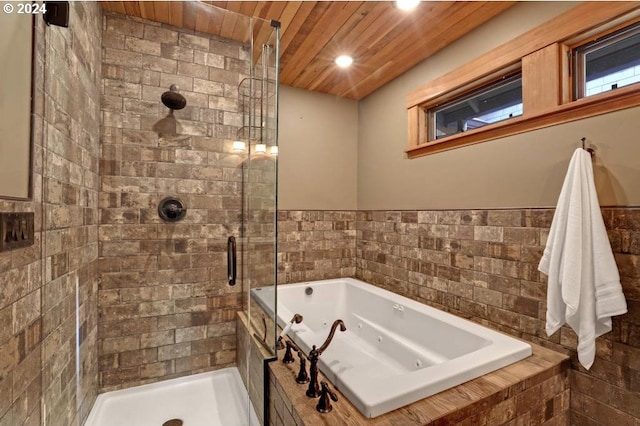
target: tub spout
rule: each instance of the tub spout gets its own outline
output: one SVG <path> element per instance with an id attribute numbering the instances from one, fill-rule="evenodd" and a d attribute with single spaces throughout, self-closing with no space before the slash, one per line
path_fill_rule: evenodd
<path id="1" fill-rule="evenodd" d="M 329 335 L 321 347 L 317 349 L 317 357 L 319 357 L 327 348 L 331 342 L 334 336 L 337 327 L 340 326 L 340 331 L 342 332 L 346 331 L 346 327 L 344 323 L 341 319 L 337 319 L 332 325 Z M 312 355 L 310 352 L 310 358 Z"/>

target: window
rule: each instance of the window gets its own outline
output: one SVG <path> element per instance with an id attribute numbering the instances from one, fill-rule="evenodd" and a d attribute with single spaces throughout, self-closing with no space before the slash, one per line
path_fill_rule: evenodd
<path id="1" fill-rule="evenodd" d="M 573 54 L 576 73 L 574 93 L 574 99 L 590 96 L 640 82 L 640 25 L 636 24 L 598 40 L 584 45 L 574 50 Z"/>
<path id="2" fill-rule="evenodd" d="M 481 127 L 522 115 L 523 108 L 522 99 L 522 78 L 520 73 L 512 76 L 506 77 L 495 83 L 477 89 L 471 93 L 446 104 L 429 110 L 429 117 L 432 124 L 428 126 L 432 131 L 428 140 L 438 139 Z"/>
<path id="3" fill-rule="evenodd" d="M 406 152 L 409 159 L 599 115 L 628 108 L 640 106 L 640 83 L 640 61 L 640 6 L 638 2 L 583 2 L 564 13 L 500 46 L 417 88 L 407 95 L 408 141 Z"/>

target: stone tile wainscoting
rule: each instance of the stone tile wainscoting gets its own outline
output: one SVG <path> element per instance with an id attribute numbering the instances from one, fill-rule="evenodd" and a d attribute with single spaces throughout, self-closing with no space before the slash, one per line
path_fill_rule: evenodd
<path id="1" fill-rule="evenodd" d="M 619 269 L 629 312 L 613 319 L 613 331 L 597 339 L 597 359 L 589 372 L 578 364 L 576 354 L 577 336 L 566 326 L 549 338 L 544 331 L 546 307 L 546 277 L 537 270 L 553 216 L 554 209 L 420 211 L 368 211 L 348 212 L 284 211 L 279 213 L 279 233 L 280 283 L 345 276 L 353 276 L 381 287 L 515 336 L 571 355 L 571 423 L 578 425 L 640 424 L 640 271 L 640 208 L 604 208 L 602 212 Z M 356 237 L 344 233 L 339 240 L 334 240 L 329 232 L 319 230 L 331 227 L 321 219 L 335 215 L 346 218 L 355 213 Z M 330 270 L 334 254 L 330 241 L 339 241 L 339 248 L 355 244 L 356 255 L 346 251 L 340 263 L 356 262 L 355 274 L 340 274 L 339 269 Z"/>
<path id="2" fill-rule="evenodd" d="M 291 283 L 314 280 L 355 276 L 356 270 L 356 211 L 317 211 L 278 211 L 278 283 Z"/>
<path id="3" fill-rule="evenodd" d="M 241 44 L 148 21 L 105 12 L 103 31 L 102 138 L 100 213 L 100 298 L 99 361 L 101 390 L 106 391 L 232 365 L 236 359 L 235 315 L 242 307 L 240 288 L 227 286 L 226 239 L 228 235 L 239 235 L 243 155 L 231 153 L 231 143 L 243 121 L 239 108 L 237 84 L 249 73 L 249 53 Z M 188 209 L 185 219 L 176 223 L 165 223 L 158 216 L 157 205 L 167 195 L 178 195 Z M 177 84 L 187 101 L 187 107 L 171 114 L 159 99 L 171 84 Z"/>

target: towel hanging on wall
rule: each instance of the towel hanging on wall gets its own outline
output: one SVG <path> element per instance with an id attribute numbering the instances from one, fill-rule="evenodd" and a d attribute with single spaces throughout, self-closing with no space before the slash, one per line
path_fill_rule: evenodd
<path id="1" fill-rule="evenodd" d="M 538 269 L 548 275 L 546 329 L 547 335 L 552 335 L 566 322 L 578 335 L 578 359 L 586 369 L 590 368 L 595 358 L 595 338 L 612 330 L 611 316 L 627 313 L 626 301 L 623 294 L 618 271 L 606 231 L 595 188 L 590 154 L 582 148 L 577 148 L 572 157 L 560 194 L 547 241 Z"/>

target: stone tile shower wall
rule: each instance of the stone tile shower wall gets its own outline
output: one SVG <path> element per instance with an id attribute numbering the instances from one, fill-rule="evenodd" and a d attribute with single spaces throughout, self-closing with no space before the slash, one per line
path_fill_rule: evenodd
<path id="1" fill-rule="evenodd" d="M 240 288 L 227 286 L 226 255 L 226 237 L 238 234 L 241 203 L 242 157 L 231 152 L 231 143 L 243 121 L 238 106 L 237 84 L 249 73 L 249 54 L 240 44 L 147 21 L 105 13 L 103 30 L 102 139 L 100 213 L 100 289 L 99 362 L 101 390 L 106 391 L 227 366 L 235 363 L 235 313 L 242 308 Z M 166 195 L 178 195 L 188 208 L 185 219 L 177 223 L 163 223 L 157 213 L 157 205 Z M 177 84 L 187 101 L 187 107 L 171 115 L 159 99 L 171 84 Z"/>
<path id="2" fill-rule="evenodd" d="M 43 392 L 46 409 L 46 424 L 80 425 L 88 414 L 98 392 L 97 379 L 98 275 L 97 271 L 98 245 L 98 210 L 100 137 L 101 30 L 102 12 L 98 4 L 81 2 L 70 7 L 70 28 L 48 28 L 49 36 L 46 53 L 45 108 L 45 136 L 43 198 L 45 232 L 43 242 L 44 262 L 44 284 L 42 296 L 43 334 Z"/>
<path id="3" fill-rule="evenodd" d="M 97 393 L 97 237 L 98 195 L 100 47 L 101 41 L 100 21 L 102 13 L 98 3 L 72 2 L 70 6 L 70 28 L 46 27 L 42 19 L 36 19 L 34 123 L 33 197 L 31 201 L 0 201 L 1 211 L 35 211 L 36 240 L 34 246 L 0 254 L 0 410 L 0 425 L 80 425 L 86 417 Z"/>
<path id="4" fill-rule="evenodd" d="M 388 211 L 359 211 L 357 219 L 357 277 L 371 283 L 408 297 L 440 308 L 518 337 L 571 354 L 572 358 L 571 387 L 572 424 L 587 425 L 638 424 L 640 420 L 640 280 L 640 209 L 603 209 L 603 214 L 619 269 L 629 309 L 629 313 L 614 318 L 613 331 L 597 340 L 597 358 L 589 372 L 580 366 L 574 349 L 577 343 L 576 335 L 566 326 L 553 336 L 547 337 L 545 333 L 546 293 L 546 277 L 537 270 L 553 216 L 553 210 Z"/>
<path id="5" fill-rule="evenodd" d="M 41 421 L 42 373 L 42 316 L 41 312 L 42 282 L 42 262 L 41 251 L 42 233 L 41 185 L 38 185 L 32 201 L 14 201 L 0 200 L 0 211 L 28 211 L 35 212 L 35 244 L 31 247 L 0 253 L 0 336 L 0 426 L 26 425 L 39 425 Z M 42 181 L 41 160 L 34 173 L 35 180 Z M 37 154 L 41 159 L 42 151 L 42 140 L 38 140 Z"/>

